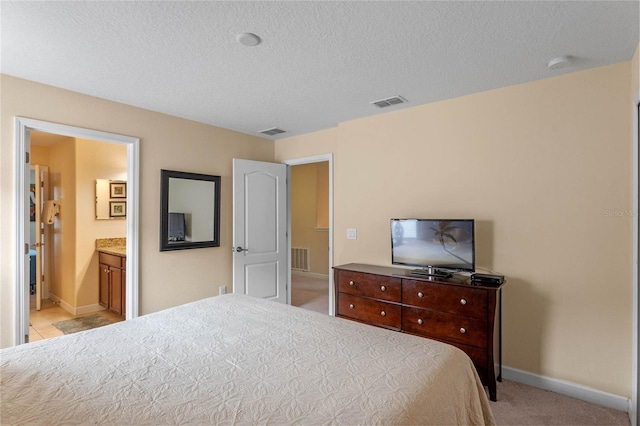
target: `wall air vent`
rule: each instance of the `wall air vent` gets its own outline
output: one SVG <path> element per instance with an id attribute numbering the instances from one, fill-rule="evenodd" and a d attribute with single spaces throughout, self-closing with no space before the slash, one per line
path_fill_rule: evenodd
<path id="1" fill-rule="evenodd" d="M 399 104 L 405 103 L 408 101 L 407 100 L 399 96 L 395 96 L 388 98 L 371 102 L 369 103 L 376 106 L 379 108 L 383 108 Z"/>
<path id="2" fill-rule="evenodd" d="M 271 136 L 283 133 L 287 132 L 286 131 L 278 128 L 272 128 L 268 129 L 262 130 L 257 133 L 259 133 Z"/>

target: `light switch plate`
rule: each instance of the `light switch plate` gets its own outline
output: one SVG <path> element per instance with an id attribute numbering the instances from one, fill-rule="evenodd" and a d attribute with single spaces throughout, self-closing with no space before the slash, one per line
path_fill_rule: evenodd
<path id="1" fill-rule="evenodd" d="M 358 239 L 357 238 L 357 229 L 355 228 L 347 228 L 347 239 L 354 240 Z"/>

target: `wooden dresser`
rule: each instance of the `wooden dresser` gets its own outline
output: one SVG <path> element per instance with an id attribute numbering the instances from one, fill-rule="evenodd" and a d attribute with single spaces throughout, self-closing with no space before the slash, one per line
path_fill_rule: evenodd
<path id="1" fill-rule="evenodd" d="M 484 385 L 488 387 L 491 401 L 497 400 L 496 381 L 501 381 L 501 285 L 495 287 L 474 284 L 468 277 L 454 276 L 450 278 L 419 277 L 411 275 L 411 271 L 406 269 L 360 264 L 349 264 L 334 267 L 334 280 L 336 299 L 336 316 L 444 342 L 462 349 L 472 360 Z"/>

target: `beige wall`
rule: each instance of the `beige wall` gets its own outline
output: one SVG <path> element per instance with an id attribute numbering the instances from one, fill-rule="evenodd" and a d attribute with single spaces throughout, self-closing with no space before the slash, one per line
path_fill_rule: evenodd
<path id="1" fill-rule="evenodd" d="M 127 149 L 125 145 L 120 144 L 100 142 L 83 139 L 75 139 L 76 203 L 75 274 L 74 286 L 75 298 L 73 306 L 84 312 L 98 309 L 99 269 L 98 254 L 95 250 L 95 240 L 99 238 L 109 238 L 126 237 L 126 220 L 97 220 L 95 204 L 96 194 L 95 184 L 97 179 L 127 180 Z"/>
<path id="2" fill-rule="evenodd" d="M 75 279 L 76 231 L 76 197 L 75 138 L 64 138 L 51 145 L 49 152 L 49 171 L 51 198 L 59 201 L 60 211 L 51 226 L 53 230 L 52 234 L 53 252 L 51 267 L 52 280 L 50 280 L 49 290 L 54 296 L 56 301 L 62 301 L 66 307 L 72 307 L 76 305 Z"/>
<path id="3" fill-rule="evenodd" d="M 631 208 L 631 86 L 632 65 L 627 62 L 342 123 L 334 130 L 276 141 L 276 159 L 281 160 L 334 151 L 334 264 L 357 262 L 390 265 L 390 217 L 469 217 L 477 219 L 477 265 L 498 271 L 506 276 L 503 311 L 503 341 L 504 365 L 588 386 L 625 397 L 631 396 L 631 218 L 623 213 Z M 345 240 L 348 227 L 358 228 L 358 240 Z"/>
<path id="4" fill-rule="evenodd" d="M 285 160 L 325 154 L 337 152 L 339 133 L 338 127 L 326 130 L 320 131 L 309 134 L 278 140 L 275 146 L 275 161 L 280 162 Z M 334 167 L 341 160 L 338 158 L 334 158 Z"/>
<path id="5" fill-rule="evenodd" d="M 637 94 L 640 89 L 640 43 L 636 50 L 631 62 L 632 68 L 632 93 Z"/>
<path id="6" fill-rule="evenodd" d="M 330 209 L 329 204 L 329 161 L 319 163 L 315 163 L 316 167 L 316 226 L 319 228 L 324 228 L 328 230 L 330 225 L 329 212 Z"/>
<path id="7" fill-rule="evenodd" d="M 328 180 L 328 162 L 322 162 L 291 166 L 291 217 L 292 247 L 305 247 L 310 249 L 310 272 L 325 275 L 329 275 L 329 257 L 328 253 L 329 243 L 328 229 L 319 229 L 317 211 L 319 203 L 318 197 L 327 194 Z M 323 208 L 328 209 L 326 202 Z M 323 191 L 318 191 L 319 186 Z"/>
<path id="8" fill-rule="evenodd" d="M 49 165 L 49 147 L 43 146 L 31 146 L 31 154 L 30 161 L 32 165 Z"/>
<path id="9" fill-rule="evenodd" d="M 140 138 L 140 278 L 140 313 L 144 314 L 186 302 L 217 294 L 219 286 L 232 284 L 231 231 L 231 186 L 232 158 L 274 161 L 274 143 L 269 140 L 76 93 L 0 74 L 0 188 L 2 208 L 0 212 L 0 247 L 15 247 L 14 199 L 14 117 L 19 116 L 126 135 Z M 160 172 L 162 168 L 183 171 L 220 175 L 222 179 L 221 196 L 221 247 L 215 248 L 159 252 L 159 236 Z M 12 346 L 14 338 L 14 296 L 15 254 L 9 248 L 0 258 L 0 347 Z"/>

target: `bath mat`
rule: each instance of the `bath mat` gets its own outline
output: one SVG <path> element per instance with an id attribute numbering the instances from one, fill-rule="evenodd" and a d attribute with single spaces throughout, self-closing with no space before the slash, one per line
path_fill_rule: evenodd
<path id="1" fill-rule="evenodd" d="M 98 314 L 93 314 L 66 320 L 52 323 L 53 326 L 65 334 L 70 334 L 112 324 L 113 322 L 106 318 Z"/>

